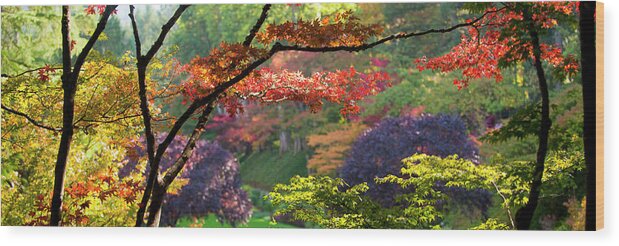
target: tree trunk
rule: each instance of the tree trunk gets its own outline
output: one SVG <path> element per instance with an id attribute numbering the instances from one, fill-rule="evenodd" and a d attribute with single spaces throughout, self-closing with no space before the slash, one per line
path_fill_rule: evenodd
<path id="1" fill-rule="evenodd" d="M 63 65 L 62 86 L 63 90 L 63 125 L 60 143 L 54 173 L 54 183 L 52 199 L 50 210 L 51 214 L 50 219 L 50 226 L 61 226 L 61 209 L 62 207 L 66 166 L 72 138 L 73 134 L 74 106 L 74 101 L 76 89 L 76 81 L 73 80 L 73 76 L 71 70 L 71 59 L 70 48 L 71 42 L 69 26 L 70 18 L 70 13 L 69 6 L 62 6 L 62 18 L 61 22 L 62 26 L 62 43 L 63 49 L 62 53 Z"/>
<path id="2" fill-rule="evenodd" d="M 50 226 L 61 226 L 61 212 L 62 208 L 66 167 L 72 139 L 74 131 L 74 118 L 75 96 L 81 67 L 84 63 L 87 56 L 105 27 L 109 17 L 117 6 L 111 5 L 106 7 L 105 11 L 102 15 L 100 20 L 92 35 L 89 39 L 87 43 L 78 55 L 73 68 L 72 67 L 71 51 L 72 47 L 70 33 L 70 6 L 62 6 L 62 17 L 61 22 L 63 73 L 61 78 L 62 82 L 63 96 L 63 124 L 62 131 L 54 173 L 54 184 L 51 204 L 50 207 Z"/>
<path id="3" fill-rule="evenodd" d="M 540 93 L 542 98 L 542 102 L 541 119 L 538 140 L 539 140 L 535 166 L 534 169 L 532 183 L 530 189 L 529 200 L 527 204 L 516 212 L 516 225 L 518 230 L 529 230 L 533 216 L 538 204 L 542 182 L 542 178 L 548 146 L 549 131 L 551 127 L 551 124 L 549 108 L 549 97 L 548 86 L 542 65 L 541 58 L 541 51 L 538 33 L 533 23 L 531 15 L 526 10 L 524 16 L 525 20 L 528 24 L 529 32 L 533 46 L 534 64 L 536 71 Z"/>
<path id="4" fill-rule="evenodd" d="M 149 213 L 147 226 L 152 227 L 158 227 L 160 222 L 161 213 L 163 201 L 165 199 L 165 195 L 169 186 L 180 173 L 188 160 L 192 155 L 196 142 L 200 137 L 208 120 L 208 118 L 213 109 L 212 103 L 207 105 L 199 119 L 180 156 L 172 165 L 161 179 L 157 178 L 157 182 L 154 182 L 152 193 L 150 200 Z M 159 163 L 160 159 L 156 161 Z"/>
<path id="5" fill-rule="evenodd" d="M 171 18 L 162 27 L 162 29 L 157 39 L 145 55 L 142 55 L 142 48 L 137 25 L 134 14 L 134 6 L 130 5 L 130 11 L 129 16 L 131 21 L 136 49 L 137 64 L 140 105 L 141 112 L 145 128 L 145 134 L 147 145 L 147 152 L 150 171 L 147 177 L 146 185 L 136 216 L 136 227 L 142 226 L 144 216 L 149 199 L 159 177 L 159 165 L 162 153 L 155 157 L 155 141 L 151 123 L 151 116 L 148 104 L 146 78 L 146 70 L 151 60 L 161 47 L 168 33 L 182 14 L 190 5 L 180 5 Z M 167 146 L 158 146 L 162 147 L 164 153 Z"/>
<path id="6" fill-rule="evenodd" d="M 152 190 L 158 177 L 159 167 L 159 161 L 155 159 L 154 153 L 155 143 L 154 135 L 152 130 L 150 114 L 146 92 L 146 74 L 145 76 L 147 64 L 144 64 L 142 59 L 138 57 L 138 76 L 139 86 L 140 106 L 144 123 L 148 157 L 148 163 L 150 171 L 147 177 L 147 184 L 144 191 L 144 194 L 138 208 L 135 227 L 139 227 L 142 226 L 145 212 Z"/>
<path id="7" fill-rule="evenodd" d="M 152 227 L 158 227 L 160 222 L 161 212 L 162 205 L 165 198 L 167 187 L 161 182 L 157 182 L 153 185 L 152 194 L 150 200 L 149 213 L 148 217 L 147 226 Z"/>
<path id="8" fill-rule="evenodd" d="M 279 136 L 280 143 L 279 154 L 282 154 L 288 151 L 289 147 L 288 135 L 286 131 L 287 130 L 281 130 Z"/>
<path id="9" fill-rule="evenodd" d="M 595 37 L 596 33 L 595 18 L 595 12 L 596 2 L 580 2 L 580 20 L 579 24 L 580 28 L 581 54 L 582 84 L 583 88 L 582 92 L 584 112 L 584 129 L 583 133 L 584 151 L 587 174 L 586 179 L 586 203 L 585 230 L 592 231 L 596 230 L 596 134 L 596 56 Z"/>

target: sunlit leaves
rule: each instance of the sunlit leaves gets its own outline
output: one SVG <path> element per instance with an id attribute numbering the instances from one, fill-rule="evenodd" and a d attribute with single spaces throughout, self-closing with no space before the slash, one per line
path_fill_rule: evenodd
<path id="1" fill-rule="evenodd" d="M 373 228 L 377 229 L 394 228 L 432 228 L 431 222 L 436 218 L 433 207 L 427 207 L 414 216 L 403 214 L 400 208 L 383 208 L 364 195 L 368 188 L 366 183 L 350 186 L 341 179 L 324 176 L 297 177 L 291 179 L 289 184 L 277 184 L 265 199 L 269 199 L 276 208 L 274 216 L 283 215 L 290 215 L 293 219 L 303 221 L 324 228 Z"/>
<path id="2" fill-rule="evenodd" d="M 222 41 L 219 48 L 214 48 L 207 57 L 196 57 L 188 64 L 182 67 L 182 70 L 188 74 L 189 78 L 183 82 L 184 89 L 183 94 L 191 100 L 205 96 L 213 92 L 214 88 L 224 82 L 236 76 L 250 63 L 266 54 L 266 50 L 252 47 L 246 47 L 239 43 L 231 44 Z"/>
<path id="3" fill-rule="evenodd" d="M 81 180 L 70 183 L 65 188 L 65 195 L 63 207 L 63 213 L 62 224 L 66 226 L 94 226 L 117 225 L 128 225 L 128 221 L 120 222 L 116 220 L 125 220 L 118 213 L 125 213 L 124 216 L 129 216 L 129 212 L 137 206 L 136 201 L 143 189 L 140 184 L 142 182 L 132 177 L 128 177 L 121 179 L 115 174 L 115 168 L 109 168 L 90 175 L 84 180 Z M 43 194 L 37 194 L 35 200 L 35 205 L 31 208 L 26 208 L 21 211 L 28 211 L 24 224 L 27 225 L 48 225 L 50 208 L 49 197 Z M 113 216 L 109 218 L 101 218 L 106 216 Z M 110 210 L 110 207 L 115 207 L 115 209 Z"/>
<path id="4" fill-rule="evenodd" d="M 388 84 L 389 76 L 385 73 L 379 72 L 367 74 L 359 73 L 352 67 L 347 70 L 341 70 L 333 72 L 317 72 L 308 77 L 304 76 L 301 72 L 293 72 L 286 70 L 275 72 L 269 69 L 262 69 L 255 72 L 254 75 L 235 86 L 235 94 L 241 98 L 266 103 L 276 103 L 284 101 L 295 101 L 302 102 L 310 107 L 311 110 L 315 112 L 321 109 L 324 101 L 331 102 L 343 105 L 341 112 L 343 115 L 356 113 L 360 110 L 357 102 L 369 95 L 373 95 L 379 92 Z M 235 108 L 229 108 L 229 112 L 234 112 Z"/>
<path id="5" fill-rule="evenodd" d="M 377 24 L 369 25 L 365 25 L 361 24 L 359 19 L 352 14 L 352 11 L 337 13 L 332 16 L 325 16 L 319 19 L 315 19 L 310 21 L 300 20 L 296 22 L 287 22 L 280 24 L 273 24 L 267 25 L 264 31 L 257 34 L 256 38 L 261 43 L 267 45 L 277 41 L 285 42 L 289 44 L 307 47 L 325 47 L 348 46 L 356 46 L 364 44 L 369 38 L 377 36 L 381 34 L 383 30 L 382 26 Z"/>
<path id="6" fill-rule="evenodd" d="M 531 40 L 526 31 L 528 27 L 523 17 L 525 11 L 533 11 L 534 28 L 547 29 L 557 26 L 557 19 L 574 14 L 574 2 L 539 2 L 529 6 L 525 4 L 517 4 L 510 8 L 491 7 L 486 10 L 488 14 L 478 22 L 468 28 L 467 32 L 462 35 L 460 44 L 454 46 L 450 52 L 444 55 L 433 58 L 424 57 L 414 60 L 419 70 L 429 69 L 442 72 L 462 71 L 461 78 L 454 79 L 453 84 L 460 89 L 467 86 L 470 80 L 484 78 L 492 78 L 499 82 L 504 78 L 501 68 L 511 63 L 534 58 Z M 563 55 L 560 48 L 552 44 L 541 43 L 541 58 L 553 66 L 560 69 L 562 73 L 573 77 L 578 70 L 578 64 L 574 57 L 569 55 Z"/>

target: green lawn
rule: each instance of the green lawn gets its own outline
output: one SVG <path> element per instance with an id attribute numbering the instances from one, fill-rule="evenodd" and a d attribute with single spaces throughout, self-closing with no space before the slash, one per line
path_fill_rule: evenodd
<path id="1" fill-rule="evenodd" d="M 254 212 L 253 216 L 247 224 L 237 226 L 236 228 L 297 228 L 294 226 L 282 223 L 272 224 L 270 218 L 269 214 L 264 212 Z M 215 215 L 210 215 L 207 217 L 200 218 L 203 228 L 233 228 L 230 224 L 226 223 L 222 224 L 217 221 Z M 177 227 L 189 227 L 194 222 L 189 218 L 185 217 L 178 220 Z"/>
<path id="2" fill-rule="evenodd" d="M 241 178 L 243 183 L 263 190 L 270 191 L 275 184 L 280 183 L 288 183 L 289 179 L 296 175 L 307 176 L 307 170 L 306 166 L 307 160 L 307 152 L 303 151 L 296 153 L 288 152 L 280 155 L 277 151 L 264 151 L 253 153 L 240 163 L 241 165 Z"/>

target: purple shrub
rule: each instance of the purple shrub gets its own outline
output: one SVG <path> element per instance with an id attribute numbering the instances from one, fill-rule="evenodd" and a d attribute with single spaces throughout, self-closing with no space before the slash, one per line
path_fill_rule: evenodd
<path id="1" fill-rule="evenodd" d="M 386 118 L 371 129 L 360 135 L 354 143 L 344 164 L 338 171 L 339 176 L 345 180 L 350 186 L 366 182 L 369 186 L 368 195 L 384 206 L 389 207 L 396 205 L 395 197 L 403 192 L 402 188 L 394 184 L 384 184 L 378 185 L 374 182 L 374 178 L 387 176 L 388 174 L 399 175 L 402 167 L 401 160 L 416 153 L 422 153 L 444 157 L 455 154 L 460 157 L 475 161 L 478 157 L 478 149 L 470 140 L 466 132 L 466 126 L 460 117 L 447 115 L 424 115 L 417 117 L 406 116 L 397 118 Z M 456 190 L 448 189 L 448 193 L 457 192 Z M 462 197 L 476 197 L 471 194 Z M 413 192 L 413 188 L 406 192 Z"/>
<path id="2" fill-rule="evenodd" d="M 192 155 L 181 174 L 182 178 L 189 179 L 189 183 L 185 185 L 175 194 L 167 194 L 162 209 L 161 226 L 174 226 L 179 218 L 183 216 L 200 217 L 210 214 L 215 214 L 220 221 L 234 225 L 247 222 L 251 216 L 252 210 L 251 202 L 245 191 L 241 189 L 240 170 L 239 164 L 232 154 L 216 143 L 203 140 L 198 140 Z M 177 136 L 171 144 L 161 162 L 161 170 L 167 170 L 180 155 L 187 141 L 185 137 Z M 134 171 L 139 157 L 145 156 L 144 144 L 137 144 L 128 151 L 132 152 L 125 165 L 120 171 L 119 176 L 125 176 Z M 162 141 L 165 136 L 157 136 L 157 142 Z"/>

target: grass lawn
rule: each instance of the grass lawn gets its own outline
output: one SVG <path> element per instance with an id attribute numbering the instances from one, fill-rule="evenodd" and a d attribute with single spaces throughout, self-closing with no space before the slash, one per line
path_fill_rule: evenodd
<path id="1" fill-rule="evenodd" d="M 250 220 L 247 224 L 239 225 L 235 228 L 297 228 L 291 225 L 282 223 L 272 224 L 268 213 L 255 211 Z M 208 215 L 210 216 L 201 218 L 197 221 L 201 223 L 203 228 L 233 228 L 230 224 L 226 223 L 222 224 L 218 222 L 215 215 Z M 192 227 L 193 219 L 185 217 L 180 219 L 177 223 L 177 227 Z"/>
<path id="2" fill-rule="evenodd" d="M 264 151 L 253 153 L 246 159 L 241 162 L 241 178 L 243 183 L 268 191 L 270 191 L 275 184 L 280 183 L 288 183 L 289 179 L 296 175 L 307 176 L 306 159 L 307 152 L 301 151 L 297 153 L 288 152 L 280 155 L 277 151 Z"/>

